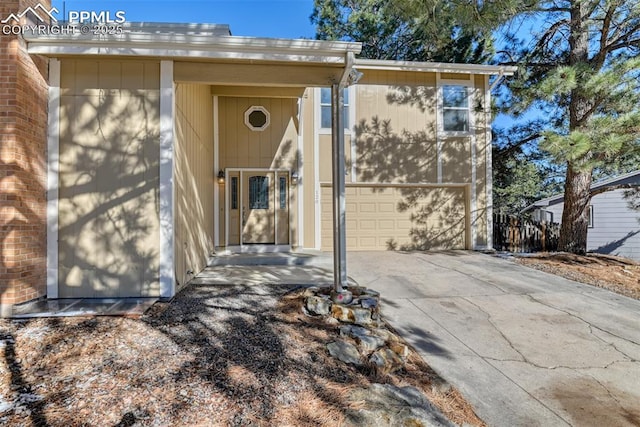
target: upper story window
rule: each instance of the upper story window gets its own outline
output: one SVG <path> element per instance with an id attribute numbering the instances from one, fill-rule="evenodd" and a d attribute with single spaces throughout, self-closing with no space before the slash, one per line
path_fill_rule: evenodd
<path id="1" fill-rule="evenodd" d="M 469 100 L 470 88 L 462 85 L 442 85 L 442 100 L 443 130 L 446 132 L 470 132 L 470 115 Z"/>
<path id="2" fill-rule="evenodd" d="M 321 128 L 331 129 L 332 122 L 331 103 L 331 88 L 320 88 L 320 111 L 321 115 L 320 120 Z M 343 103 L 344 107 L 343 112 L 343 121 L 345 129 L 350 129 L 350 123 L 349 119 L 350 115 L 350 108 L 349 91 L 346 87 L 343 92 Z"/>

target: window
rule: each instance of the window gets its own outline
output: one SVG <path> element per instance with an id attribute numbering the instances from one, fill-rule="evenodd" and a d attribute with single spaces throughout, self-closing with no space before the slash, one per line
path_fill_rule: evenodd
<path id="1" fill-rule="evenodd" d="M 231 177 L 231 209 L 238 209 L 238 177 Z"/>
<path id="2" fill-rule="evenodd" d="M 280 177 L 279 180 L 279 187 L 280 205 L 280 209 L 286 209 L 287 189 L 286 182 L 286 178 L 284 177 Z"/>
<path id="3" fill-rule="evenodd" d="M 588 210 L 588 228 L 594 228 L 594 210 L 592 205 L 589 205 Z"/>
<path id="4" fill-rule="evenodd" d="M 331 128 L 332 123 L 331 102 L 331 88 L 320 88 L 320 98 L 321 120 L 320 118 L 321 128 Z M 343 112 L 343 120 L 345 129 L 350 129 L 349 116 L 350 105 L 349 96 L 349 91 L 346 87 L 343 92 L 343 103 L 344 107 Z"/>
<path id="5" fill-rule="evenodd" d="M 249 179 L 249 209 L 269 209 L 269 179 L 265 176 L 251 176 Z"/>
<path id="6" fill-rule="evenodd" d="M 270 122 L 270 115 L 268 111 L 265 107 L 261 106 L 252 106 L 244 113 L 244 121 L 246 126 L 250 129 L 254 131 L 263 131 L 269 126 Z"/>
<path id="7" fill-rule="evenodd" d="M 443 130 L 446 132 L 469 132 L 470 128 L 469 90 L 468 86 L 454 85 L 443 85 L 442 90 L 443 122 Z"/>

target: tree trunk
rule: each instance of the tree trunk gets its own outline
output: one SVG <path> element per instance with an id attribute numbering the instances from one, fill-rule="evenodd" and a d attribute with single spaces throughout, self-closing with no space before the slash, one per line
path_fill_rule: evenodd
<path id="1" fill-rule="evenodd" d="M 582 171 L 575 171 L 572 165 L 568 164 L 565 184 L 564 199 L 564 206 L 558 246 L 558 250 L 579 254 L 585 254 L 587 247 L 587 235 L 589 220 L 589 216 L 590 190 L 592 178 L 592 170 Z"/>
<path id="2" fill-rule="evenodd" d="M 590 189 L 592 178 L 592 168 L 584 165 L 589 161 L 590 152 L 581 159 L 568 162 L 565 184 L 564 203 L 558 250 L 579 254 L 586 254 L 590 193 Z M 586 22 L 586 1 L 574 0 L 571 3 L 571 14 L 569 44 L 570 48 L 569 65 L 574 66 L 588 63 L 588 56 L 589 34 Z M 569 105 L 569 128 L 571 132 L 579 129 L 589 110 L 589 102 L 579 84 L 576 89 L 572 90 Z"/>

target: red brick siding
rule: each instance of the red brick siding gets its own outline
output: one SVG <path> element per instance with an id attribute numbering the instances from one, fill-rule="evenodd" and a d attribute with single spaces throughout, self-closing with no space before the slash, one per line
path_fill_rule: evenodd
<path id="1" fill-rule="evenodd" d="M 48 80 L 48 61 L 44 58 L 30 56 L 26 51 L 26 44 L 20 37 L 0 35 L 0 305 L 7 306 L 40 297 L 46 293 L 46 178 L 47 162 L 46 158 L 47 136 Z M 50 7 L 49 1 L 23 0 L 3 0 L 0 6 L 0 19 L 39 3 L 46 7 Z"/>

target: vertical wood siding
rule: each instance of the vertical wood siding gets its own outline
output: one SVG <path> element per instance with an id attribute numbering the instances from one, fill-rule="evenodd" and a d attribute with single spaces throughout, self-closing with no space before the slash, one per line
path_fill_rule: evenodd
<path id="1" fill-rule="evenodd" d="M 59 297 L 120 297 L 157 296 L 159 292 L 159 219 L 158 181 L 159 171 L 159 63 L 142 61 L 116 61 L 62 60 L 61 70 L 59 234 Z"/>

